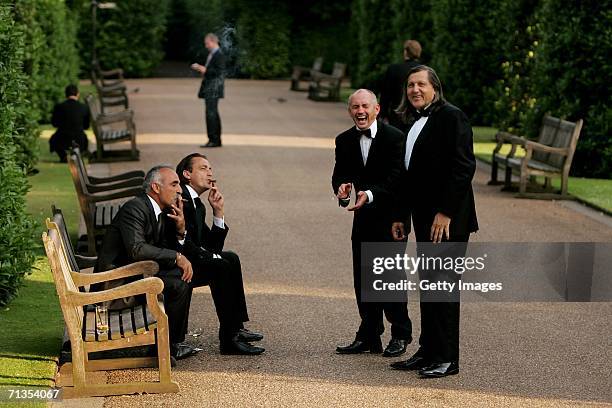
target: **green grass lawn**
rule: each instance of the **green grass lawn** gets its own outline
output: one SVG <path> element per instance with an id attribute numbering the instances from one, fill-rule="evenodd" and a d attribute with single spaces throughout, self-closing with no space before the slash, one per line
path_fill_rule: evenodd
<path id="1" fill-rule="evenodd" d="M 40 238 L 36 243 L 39 255 L 30 275 L 26 277 L 24 284 L 19 291 L 19 296 L 6 307 L 0 310 L 0 385 L 26 387 L 43 386 L 47 387 L 52 386 L 63 333 L 63 319 L 49 266 L 42 245 Z M 39 238 L 45 229 L 43 220 L 51 214 L 51 203 L 63 210 L 71 235 L 76 236 L 78 224 L 78 204 L 67 163 L 60 164 L 57 157 L 49 154 L 47 138 L 40 138 L 41 157 L 37 167 L 39 173 L 28 178 L 31 188 L 27 198 L 27 209 L 37 222 L 35 233 Z M 21 403 L 17 406 L 46 406 L 42 402 L 30 404 Z M 50 133 L 46 130 L 45 137 Z"/>
<path id="2" fill-rule="evenodd" d="M 568 189 L 570 194 L 582 201 L 598 208 L 612 213 L 612 180 L 596 179 L 590 179 L 575 177 L 570 177 L 568 183 Z M 480 160 L 490 164 L 492 153 L 496 145 L 494 138 L 497 129 L 485 127 L 474 127 L 474 152 L 476 157 Z M 556 189 L 560 188 L 560 178 L 552 179 L 552 184 Z M 515 156 L 520 157 L 524 155 L 524 149 L 518 148 Z M 505 154 L 510 150 L 510 145 L 502 147 L 501 152 Z M 497 177 L 504 177 L 502 173 Z M 543 180 L 537 180 L 543 183 Z"/>

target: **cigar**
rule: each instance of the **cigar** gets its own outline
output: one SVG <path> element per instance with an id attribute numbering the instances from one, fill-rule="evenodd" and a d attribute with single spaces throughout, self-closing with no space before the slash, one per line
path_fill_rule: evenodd
<path id="1" fill-rule="evenodd" d="M 216 183 L 218 181 L 216 179 L 212 179 L 210 182 L 212 183 Z"/>

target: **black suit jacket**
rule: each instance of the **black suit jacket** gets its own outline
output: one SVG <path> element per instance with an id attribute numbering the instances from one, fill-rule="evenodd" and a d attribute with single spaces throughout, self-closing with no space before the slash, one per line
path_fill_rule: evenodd
<path id="1" fill-rule="evenodd" d="M 206 99 L 215 99 L 224 97 L 224 85 L 226 62 L 226 58 L 220 48 L 212 57 L 203 76 L 198 95 L 199 98 Z"/>
<path id="2" fill-rule="evenodd" d="M 99 253 L 95 271 L 105 271 L 137 261 L 148 260 L 155 260 L 160 266 L 160 270 L 174 270 L 176 262 L 176 252 L 183 250 L 176 238 L 176 229 L 174 221 L 164 215 L 160 216 L 164 224 L 162 236 L 158 235 L 157 223 L 153 207 L 147 195 L 141 194 L 123 205 L 106 231 L 101 249 Z"/>
<path id="3" fill-rule="evenodd" d="M 71 147 L 71 141 L 77 142 L 82 149 L 87 149 L 87 138 L 84 130 L 89 127 L 90 117 L 88 108 L 81 102 L 71 99 L 66 100 L 54 106 L 52 117 L 52 125 L 58 129 L 49 140 L 51 151 L 65 150 Z"/>
<path id="4" fill-rule="evenodd" d="M 206 223 L 206 210 L 205 205 L 203 208 L 204 212 L 202 218 L 202 229 L 200 234 L 198 234 L 197 227 L 195 206 L 191 197 L 185 185 L 182 185 L 183 190 L 182 197 L 187 200 L 183 205 L 183 209 L 186 223 L 187 237 L 185 244 L 185 254 L 191 259 L 198 257 L 204 259 L 212 257 L 212 254 L 219 254 L 223 249 L 225 239 L 229 230 L 227 223 L 223 229 L 213 224 L 211 229 Z"/>
<path id="5" fill-rule="evenodd" d="M 373 195 L 373 201 L 355 212 L 351 239 L 364 242 L 369 241 L 384 241 L 391 240 L 390 229 L 391 221 L 392 188 L 400 173 L 403 160 L 403 134 L 397 129 L 378 120 L 376 135 L 371 144 L 366 165 L 363 162 L 360 145 L 361 136 L 354 126 L 336 137 L 335 155 L 336 159 L 332 177 L 332 187 L 335 194 L 342 183 L 353 183 L 356 192 L 370 190 Z"/>
<path id="6" fill-rule="evenodd" d="M 379 116 L 382 119 L 387 119 L 391 125 L 396 127 L 403 131 L 406 130 L 405 125 L 399 118 L 395 111 L 401 102 L 403 95 L 403 87 L 409 71 L 421 63 L 417 60 L 405 60 L 403 63 L 393 64 L 388 67 L 380 85 L 381 92 L 380 99 L 380 106 L 381 108 Z"/>
<path id="7" fill-rule="evenodd" d="M 473 191 L 471 183 L 476 169 L 476 163 L 473 151 L 473 140 L 472 129 L 466 115 L 458 108 L 448 103 L 442 103 L 433 108 L 428 120 L 418 137 L 414 145 L 408 170 L 403 170 L 396 190 L 397 196 L 394 220 L 404 222 L 409 229 L 411 214 L 415 225 L 419 223 L 430 228 L 435 214 L 441 212 L 451 218 L 450 229 L 451 235 L 464 235 L 478 230 Z"/>

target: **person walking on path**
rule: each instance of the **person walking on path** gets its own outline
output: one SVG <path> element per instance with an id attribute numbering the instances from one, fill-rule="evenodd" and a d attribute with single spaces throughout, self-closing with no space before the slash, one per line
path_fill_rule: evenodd
<path id="1" fill-rule="evenodd" d="M 198 95 L 199 99 L 204 99 L 205 107 L 205 120 L 209 142 L 199 147 L 219 147 L 222 145 L 221 140 L 221 121 L 218 109 L 219 99 L 224 97 L 224 85 L 226 58 L 219 46 L 219 39 L 214 33 L 207 33 L 204 39 L 204 45 L 209 52 L 206 60 L 204 64 L 195 63 L 191 65 L 192 69 L 203 75 L 202 80 Z"/>
<path id="2" fill-rule="evenodd" d="M 354 212 L 352 235 L 352 262 L 355 294 L 361 322 L 354 341 L 350 345 L 337 347 L 336 351 L 340 354 L 375 353 L 383 352 L 380 337 L 384 330 L 383 313 L 391 323 L 392 338 L 382 356 L 389 357 L 398 356 L 404 353 L 411 340 L 411 323 L 408 315 L 407 302 L 364 302 L 362 298 L 361 265 L 362 242 L 391 242 L 392 238 L 389 227 L 392 220 L 390 214 L 391 189 L 400 173 L 403 159 L 403 136 L 399 130 L 376 119 L 380 109 L 375 94 L 369 90 L 359 89 L 350 96 L 348 102 L 350 115 L 356 125 L 337 136 L 335 142 L 335 164 L 332 177 L 332 187 L 342 207 L 348 205 L 352 188 L 356 189 L 356 203 L 347 210 Z"/>

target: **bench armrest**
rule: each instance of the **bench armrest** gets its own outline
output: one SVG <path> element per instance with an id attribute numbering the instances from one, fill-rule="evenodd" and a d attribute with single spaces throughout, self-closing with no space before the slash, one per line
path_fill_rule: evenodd
<path id="1" fill-rule="evenodd" d="M 140 261 L 108 271 L 89 274 L 85 274 L 77 272 L 71 272 L 71 274 L 75 284 L 80 287 L 97 283 L 105 282 L 132 276 L 141 275 L 147 277 L 155 275 L 159 270 L 159 265 L 154 261 Z"/>
<path id="2" fill-rule="evenodd" d="M 158 294 L 162 293 L 164 286 L 163 281 L 156 277 L 149 277 L 114 288 L 97 292 L 84 292 L 70 291 L 68 297 L 68 302 L 73 306 L 81 306 L 99 303 L 141 294 Z"/>
<path id="3" fill-rule="evenodd" d="M 125 180 L 110 184 L 87 184 L 87 190 L 93 193 L 110 191 L 132 187 L 143 186 L 144 178 L 137 177 L 139 178 L 134 178 Z"/>
<path id="4" fill-rule="evenodd" d="M 541 152 L 558 154 L 561 155 L 568 155 L 569 151 L 569 148 L 553 147 L 545 145 L 532 141 L 526 141 L 525 148 L 527 150 L 541 151 Z"/>
<path id="5" fill-rule="evenodd" d="M 94 184 L 100 184 L 107 183 L 129 179 L 136 178 L 140 178 L 144 179 L 145 174 L 142 170 L 137 170 L 106 177 L 99 177 L 89 176 L 90 181 Z"/>
<path id="6" fill-rule="evenodd" d="M 114 192 L 114 193 L 102 195 L 96 194 L 85 194 L 88 200 L 95 203 L 98 202 L 109 201 L 121 198 L 133 197 L 144 192 L 143 187 L 133 188 Z"/>

